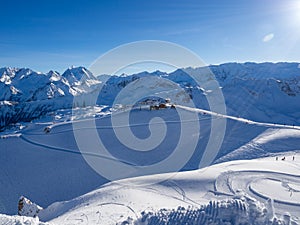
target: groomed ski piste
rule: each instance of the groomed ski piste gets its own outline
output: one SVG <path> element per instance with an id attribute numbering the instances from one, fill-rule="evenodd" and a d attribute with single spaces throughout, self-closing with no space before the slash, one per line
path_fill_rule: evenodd
<path id="1" fill-rule="evenodd" d="M 9 146 L 9 151 L 1 159 L 1 164 L 5 167 L 15 162 L 24 162 L 9 170 L 1 171 L 1 176 L 8 178 L 0 184 L 12 194 L 8 196 L 6 191 L 1 192 L 1 212 L 5 211 L 12 215 L 16 212 L 18 197 L 23 195 L 44 208 L 39 214 L 39 219 L 15 216 L 0 215 L 0 224 L 43 224 L 42 220 L 51 224 L 128 224 L 144 225 L 163 224 L 300 224 L 300 186 L 300 159 L 299 148 L 300 128 L 296 126 L 280 124 L 263 123 L 235 117 L 223 115 L 205 110 L 189 108 L 177 105 L 176 107 L 191 113 L 198 113 L 202 131 L 205 137 L 210 128 L 208 124 L 211 119 L 227 119 L 227 129 L 231 132 L 224 138 L 224 146 L 216 161 L 225 162 L 198 170 L 154 175 L 126 179 L 110 183 L 91 169 L 83 159 L 81 154 L 90 154 L 80 152 L 77 147 L 73 135 L 72 122 L 49 122 L 41 120 L 26 124 L 24 129 L 13 134 L 2 134 L 0 141 L 2 146 Z M 157 111 L 141 110 L 133 111 L 136 123 L 129 125 L 141 135 L 146 137 L 149 118 L 155 116 L 163 117 L 173 133 L 176 129 L 177 119 L 173 109 L 166 109 Z M 104 135 L 110 135 L 112 128 L 108 122 L 111 116 L 107 115 L 96 119 L 97 130 Z M 119 155 L 123 163 L 131 165 L 152 163 L 153 157 L 148 159 L 132 158 L 132 156 Z M 92 128 L 88 126 L 90 119 L 80 119 L 75 123 L 82 123 L 82 131 L 87 132 Z M 186 164 L 186 169 L 196 169 L 198 163 L 192 159 Z M 239 145 L 232 146 L 233 138 L 240 138 Z M 50 127 L 50 133 L 45 133 L 45 127 Z M 163 156 L 169 154 L 168 149 L 164 149 Z M 115 158 L 105 158 L 110 161 Z M 253 160 L 238 160 L 247 158 Z M 114 144 L 112 139 L 109 144 Z"/>

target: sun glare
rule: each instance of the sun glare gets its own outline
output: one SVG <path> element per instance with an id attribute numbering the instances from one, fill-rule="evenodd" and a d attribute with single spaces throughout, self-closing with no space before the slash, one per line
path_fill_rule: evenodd
<path id="1" fill-rule="evenodd" d="M 287 1 L 285 5 L 282 5 L 283 13 L 288 19 L 288 21 L 286 21 L 288 24 L 294 27 L 299 27 L 300 21 L 300 0 L 290 0 L 292 1 Z"/>
<path id="2" fill-rule="evenodd" d="M 296 0 L 294 1 L 292 6 L 294 11 L 295 11 L 297 19 L 298 19 L 298 22 L 300 22 L 300 0 Z"/>

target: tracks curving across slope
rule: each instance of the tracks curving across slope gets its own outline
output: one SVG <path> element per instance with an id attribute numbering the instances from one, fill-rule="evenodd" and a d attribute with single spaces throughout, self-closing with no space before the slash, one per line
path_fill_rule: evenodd
<path id="1" fill-rule="evenodd" d="M 263 171 L 247 170 L 245 171 L 228 171 L 223 173 L 218 176 L 215 182 L 215 191 L 220 192 L 226 194 L 231 194 L 235 195 L 240 193 L 249 195 L 262 202 L 272 199 L 274 202 L 275 213 L 280 215 L 284 215 L 287 205 L 292 216 L 296 220 L 300 220 L 300 214 L 299 210 L 300 206 L 300 175 L 288 174 L 270 171 Z"/>
<path id="2" fill-rule="evenodd" d="M 63 148 L 52 146 L 45 144 L 39 143 L 32 140 L 31 140 L 25 136 L 24 135 L 20 135 L 19 139 L 20 138 L 24 141 L 33 145 L 41 147 L 45 149 L 47 149 L 53 151 L 66 152 L 64 153 L 76 154 L 80 155 L 84 154 L 95 157 L 98 157 L 112 161 L 120 161 L 123 163 L 128 164 L 126 165 L 136 166 L 136 165 L 129 162 L 123 160 L 117 159 L 103 155 L 99 154 L 96 154 L 88 152 L 82 152 L 74 150 Z"/>

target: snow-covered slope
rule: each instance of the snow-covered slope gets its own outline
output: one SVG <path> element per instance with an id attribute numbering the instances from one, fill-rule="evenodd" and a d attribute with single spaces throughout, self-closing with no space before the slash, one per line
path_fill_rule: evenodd
<path id="1" fill-rule="evenodd" d="M 201 208 L 209 210 L 208 200 L 221 200 L 214 205 L 227 205 L 230 209 L 236 202 L 224 198 L 232 198 L 240 188 L 258 200 L 266 199 L 267 193 L 263 191 L 269 186 L 276 187 L 276 193 L 282 186 L 293 194 L 290 200 L 284 195 L 280 195 L 275 203 L 278 207 L 278 216 L 282 217 L 285 209 L 290 212 L 294 220 L 299 221 L 294 205 L 299 203 L 294 198 L 298 196 L 298 154 L 295 162 L 280 161 L 285 152 L 299 152 L 300 136 L 300 94 L 299 67 L 297 63 L 260 64 L 246 63 L 244 64 L 227 64 L 209 67 L 216 76 L 225 97 L 227 115 L 211 111 L 206 98 L 214 93 L 214 90 L 206 89 L 192 80 L 188 73 L 205 78 L 204 68 L 194 68 L 180 69 L 169 74 L 159 72 L 138 74 L 125 76 L 111 76 L 103 87 L 97 101 L 99 105 L 83 108 L 76 107 L 91 105 L 89 101 L 80 101 L 82 106 L 72 102 L 74 95 L 80 100 L 95 94 L 102 83 L 101 78 L 97 79 L 84 68 L 71 68 L 61 75 L 52 71 L 47 74 L 36 73 L 28 69 L 16 69 L 6 68 L 0 69 L 0 127 L 7 129 L 0 133 L 0 191 L 0 213 L 16 214 L 18 199 L 23 195 L 44 208 L 55 202 L 76 199 L 63 203 L 56 203 L 47 209 L 42 217 L 45 221 L 61 215 L 57 220 L 59 224 L 72 224 L 71 219 L 83 216 L 79 221 L 84 221 L 93 213 L 92 219 L 117 222 L 124 221 L 127 214 L 135 220 L 140 217 L 141 210 L 153 210 L 153 219 L 162 213 L 166 218 L 171 217 L 172 209 L 178 214 L 177 207 L 183 205 L 182 216 L 187 215 L 186 206 L 191 205 L 195 206 L 189 213 L 197 214 Z M 211 120 L 226 120 L 227 124 L 224 139 L 213 163 L 256 158 L 273 155 L 266 162 L 256 161 L 231 163 L 207 168 L 208 174 L 200 170 L 202 175 L 198 176 L 198 172 L 179 173 L 180 186 L 176 181 L 164 182 L 154 185 L 153 193 L 145 191 L 153 187 L 128 188 L 112 183 L 83 197 L 74 198 L 95 189 L 109 181 L 94 171 L 87 163 L 83 156 L 90 155 L 90 151 L 80 152 L 74 135 L 74 123 L 78 129 L 78 133 L 85 136 L 90 134 L 93 122 L 90 118 L 95 118 L 96 130 L 104 145 L 108 146 L 113 157 L 99 154 L 94 156 L 113 163 L 119 161 L 134 167 L 152 165 L 168 157 L 174 149 L 180 136 L 181 123 L 190 124 L 199 123 L 199 130 L 186 129 L 185 134 L 187 138 L 182 144 L 182 149 L 188 152 L 195 137 L 199 137 L 195 150 L 192 155 L 187 157 L 186 163 L 179 170 L 198 170 L 200 161 L 211 135 Z M 177 87 L 168 93 L 174 103 L 185 101 L 185 96 L 190 96 L 195 105 L 189 107 L 177 104 L 175 109 L 149 110 L 148 106 L 133 109 L 130 113 L 129 124 L 116 126 L 112 123 L 110 113 L 116 111 L 116 118 L 125 122 L 127 106 L 114 105 L 115 98 L 124 87 L 130 85 L 146 93 L 147 89 L 144 82 L 161 94 L 165 92 L 158 79 L 166 78 L 177 83 Z M 122 144 L 115 135 L 118 131 L 129 130 L 138 138 L 145 139 L 151 135 L 151 129 L 166 126 L 166 137 L 153 151 L 139 152 Z M 180 110 L 195 119 L 182 121 L 178 115 Z M 251 189 L 244 184 L 248 182 L 244 177 L 251 177 L 259 181 L 251 183 Z M 84 203 L 92 205 L 91 211 L 82 214 Z M 123 100 L 130 102 L 138 93 L 123 96 Z M 146 178 L 136 178 L 142 183 L 158 177 L 154 176 Z M 237 196 L 238 201 L 248 206 L 252 203 Z M 173 168 L 165 168 L 158 173 L 177 171 Z M 8 129 L 5 125 L 20 122 L 18 126 Z M 105 220 L 111 211 L 121 213 Z M 225 192 L 225 195 L 211 194 L 210 190 Z M 235 187 L 230 186 L 234 179 L 241 181 Z M 221 179 L 226 171 L 229 173 L 228 180 Z M 252 209 L 256 212 L 263 213 L 259 206 Z M 120 172 L 119 178 L 132 177 Z M 187 193 L 191 193 L 186 201 L 182 189 Z M 124 201 L 131 201 L 132 205 L 124 207 Z M 161 118 L 153 123 L 149 128 L 149 122 L 156 118 Z M 220 180 L 221 186 L 211 189 Z M 1 217 L 12 221 L 16 218 Z M 269 170 L 271 175 L 260 170 Z M 283 179 L 288 182 L 280 183 L 279 179 Z M 95 218 L 93 214 L 98 212 L 99 217 Z M 258 172 L 252 171 L 260 165 Z M 274 169 L 274 163 L 280 165 Z M 231 172 L 239 171 L 243 169 L 247 172 Z M 290 161 L 292 155 L 286 156 Z M 186 92 L 180 91 L 181 86 Z M 71 106 L 75 107 L 72 114 Z M 166 196 L 157 193 L 167 193 Z M 167 211 L 161 211 L 166 206 Z M 155 80 L 149 77 L 160 78 Z M 295 175 L 282 175 L 286 173 Z M 274 162 L 277 155 L 278 161 Z"/>
<path id="2" fill-rule="evenodd" d="M 78 148 L 73 132 L 73 127 L 71 122 L 44 123 L 36 121 L 27 125 L 21 132 L 14 134 L 2 135 L 0 140 L 1 150 L 0 164 L 2 169 L 0 173 L 1 180 L 0 205 L 0 212 L 14 214 L 18 211 L 16 205 L 20 196 L 23 195 L 44 207 L 56 201 L 67 200 L 90 191 L 107 182 L 105 178 L 99 175 L 87 164 Z M 279 125 L 259 123 L 252 121 L 245 122 L 244 118 L 229 117 L 224 140 L 216 159 L 233 159 L 256 158 L 274 153 L 295 150 L 299 150 L 300 131 L 298 126 L 288 127 Z M 178 140 L 180 121 L 175 109 L 168 109 L 153 111 L 147 109 L 132 111 L 131 115 L 134 120 L 130 125 L 134 133 L 140 137 L 146 137 L 149 133 L 148 122 L 155 117 L 159 117 L 165 119 L 168 131 L 165 140 L 154 151 L 146 152 L 136 152 L 118 142 L 114 134 L 115 131 L 111 125 L 110 115 L 96 118 L 96 127 L 105 145 L 109 147 L 110 153 L 119 160 L 132 165 L 150 165 L 166 158 L 173 150 Z M 196 149 L 191 157 L 182 169 L 186 170 L 197 169 L 210 134 L 210 127 L 209 112 L 203 115 L 203 110 L 186 108 L 187 113 L 199 113 L 200 131 L 201 135 Z M 82 135 L 89 135 L 91 120 L 83 119 L 76 122 L 78 126 L 82 126 Z M 263 148 L 246 147 L 257 140 L 265 140 L 258 143 L 263 144 Z M 52 127 L 49 134 L 43 130 L 48 126 Z M 169 172 L 170 168 L 166 167 L 159 172 Z M 187 140 L 184 149 L 189 148 L 189 141 Z M 126 174 L 119 174 L 120 178 L 126 178 Z M 115 159 L 105 158 L 112 163 Z M 188 137 L 193 138 L 193 134 L 187 134 Z M 237 149 L 247 148 L 244 152 Z M 224 115 L 215 115 L 223 119 Z M 119 113 L 118 116 L 122 117 L 124 113 Z M 122 126 L 114 129 L 125 129 Z M 287 135 L 277 135 L 281 133 Z"/>
<path id="3" fill-rule="evenodd" d="M 225 224 L 225 220 L 230 224 L 282 224 L 287 221 L 294 221 L 286 224 L 300 224 L 300 218 L 300 192 L 299 188 L 300 178 L 300 154 L 283 154 L 281 157 L 286 156 L 286 161 L 275 161 L 275 157 L 246 161 L 236 161 L 220 164 L 199 170 L 169 174 L 165 174 L 136 178 L 110 183 L 94 191 L 70 201 L 57 203 L 50 206 L 40 214 L 41 219 L 48 220 L 54 224 L 68 224 L 77 221 L 77 224 L 136 224 L 140 225 L 167 224 L 187 224 L 192 224 L 198 220 L 198 224 Z M 142 185 L 150 182 L 152 186 Z M 293 156 L 297 157 L 295 161 L 291 160 Z"/>

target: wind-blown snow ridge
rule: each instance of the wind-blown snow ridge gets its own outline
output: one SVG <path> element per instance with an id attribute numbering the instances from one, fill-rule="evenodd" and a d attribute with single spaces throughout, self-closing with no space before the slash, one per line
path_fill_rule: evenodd
<path id="1" fill-rule="evenodd" d="M 258 126 L 268 127 L 275 128 L 284 128 L 289 129 L 287 128 L 300 130 L 300 126 L 290 125 L 283 124 L 267 123 L 258 122 L 243 118 L 233 117 L 235 116 L 230 116 L 214 112 L 202 109 L 197 108 L 193 108 L 185 106 L 180 105 L 176 105 L 176 107 L 184 109 L 190 111 L 205 114 L 210 115 L 216 117 L 224 118 L 241 122 L 248 124 L 254 124 Z"/>
<path id="2" fill-rule="evenodd" d="M 157 212 L 147 212 L 149 213 L 142 212 L 142 217 L 134 224 L 139 225 L 166 225 L 170 224 L 174 225 L 195 224 L 207 225 L 212 224 L 216 225 L 233 224 L 266 225 L 264 224 L 276 225 L 283 224 L 284 221 L 277 219 L 271 209 L 251 198 L 247 197 L 235 197 L 235 199 L 218 201 L 210 201 L 209 204 L 196 208 L 192 207 L 185 208 L 183 207 L 179 207 L 175 210 L 170 210 L 162 209 Z"/>

